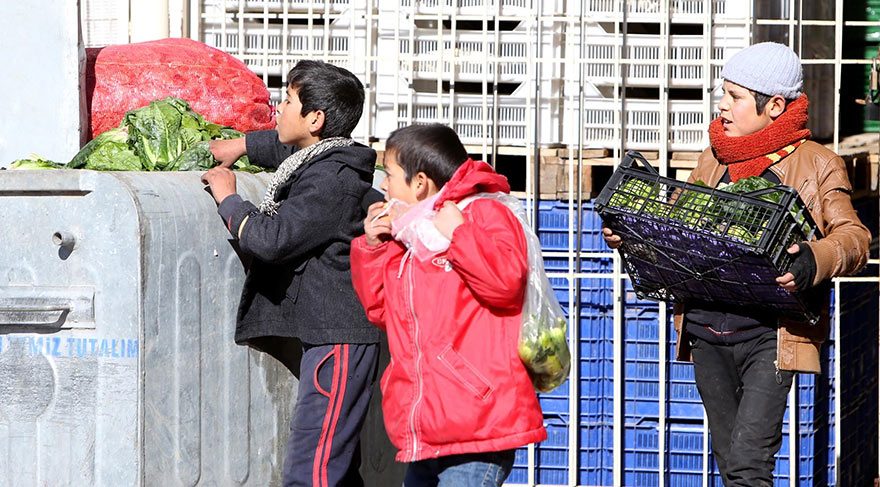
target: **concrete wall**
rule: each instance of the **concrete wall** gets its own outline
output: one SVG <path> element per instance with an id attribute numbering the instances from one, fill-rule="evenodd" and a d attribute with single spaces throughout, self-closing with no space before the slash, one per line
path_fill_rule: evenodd
<path id="1" fill-rule="evenodd" d="M 25 2 L 3 2 L 0 12 L 0 65 L 4 71 L 0 79 L 0 167 L 4 167 L 14 160 L 36 153 L 45 158 L 65 163 L 79 150 L 82 131 L 86 126 L 83 116 L 86 112 L 84 94 L 80 88 L 83 83 L 84 54 L 79 41 L 79 2 L 71 0 L 33 0 Z"/>

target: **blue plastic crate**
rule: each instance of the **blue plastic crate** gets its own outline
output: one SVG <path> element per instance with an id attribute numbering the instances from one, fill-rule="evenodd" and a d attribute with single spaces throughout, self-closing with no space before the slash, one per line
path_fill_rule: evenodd
<path id="1" fill-rule="evenodd" d="M 600 230 L 586 230 L 582 231 L 579 245 L 577 245 L 578 240 L 574 240 L 575 245 L 569 246 L 570 238 L 577 239 L 576 231 L 570 237 L 568 229 L 562 230 L 553 229 L 545 230 L 539 229 L 537 234 L 543 250 L 548 251 L 556 251 L 579 250 L 591 252 L 611 252 L 605 243 Z"/>
<path id="2" fill-rule="evenodd" d="M 611 282 L 611 279 L 587 278 L 576 278 L 571 280 L 571 289 L 576 290 L 579 285 L 581 292 L 579 305 L 582 309 L 595 310 L 610 312 L 613 306 Z M 569 279 L 565 278 L 549 278 L 554 294 L 565 312 L 570 314 L 570 300 L 575 299 L 574 293 L 570 298 L 569 293 Z"/>
<path id="3" fill-rule="evenodd" d="M 568 425 L 561 422 L 544 422 L 549 438 L 536 446 L 536 481 L 541 484 L 562 485 L 567 484 L 568 474 L 568 440 L 569 436 Z"/>
<path id="4" fill-rule="evenodd" d="M 624 456 L 623 460 L 624 476 L 624 484 L 644 486 L 657 485 L 659 481 L 658 467 L 659 461 L 658 446 L 659 448 L 657 424 L 650 424 L 626 425 L 624 431 Z"/>
<path id="5" fill-rule="evenodd" d="M 613 424 L 609 422 L 598 422 L 594 423 L 581 423 L 579 430 L 579 483 L 583 485 L 612 485 L 613 479 L 613 453 L 609 445 L 613 445 Z"/>
<path id="6" fill-rule="evenodd" d="M 555 201 L 544 200 L 539 202 L 538 229 L 549 229 L 566 230 L 569 228 L 571 220 L 569 216 L 570 208 L 574 207 L 571 213 L 572 217 L 577 217 L 577 209 L 575 204 L 567 201 Z M 594 205 L 592 201 L 585 201 L 581 207 L 581 228 L 584 230 L 601 230 L 602 226 L 602 222 L 597 212 L 594 211 Z"/>
<path id="7" fill-rule="evenodd" d="M 571 221 L 569 215 L 569 203 L 557 201 L 540 201 L 537 230 L 540 242 L 544 250 L 569 250 L 569 229 Z M 581 237 L 579 245 L 574 245 L 572 249 L 595 252 L 611 252 L 601 235 L 602 222 L 593 208 L 592 202 L 585 202 L 581 209 Z M 572 212 L 572 216 L 577 217 L 577 208 Z"/>
<path id="8" fill-rule="evenodd" d="M 539 403 L 544 414 L 561 413 L 568 414 L 569 410 L 567 384 L 565 385 L 561 386 L 556 390 L 550 393 L 541 393 L 539 396 Z M 558 396 L 556 392 L 564 388 L 566 389 L 564 396 L 560 394 Z"/>
<path id="9" fill-rule="evenodd" d="M 704 411 L 701 398 L 694 382 L 678 382 L 670 381 L 668 396 L 668 409 L 667 414 L 670 418 L 681 419 L 700 419 L 704 416 Z"/>
<path id="10" fill-rule="evenodd" d="M 580 378 L 581 387 L 581 393 L 579 402 L 581 414 L 581 420 L 588 423 L 605 422 L 609 422 L 613 420 L 613 379 L 607 378 Z"/>
<path id="11" fill-rule="evenodd" d="M 610 253 L 608 257 L 590 257 L 580 256 L 580 268 L 579 272 L 588 273 L 606 273 L 610 274 L 613 270 L 613 259 Z M 544 264 L 546 272 L 566 272 L 577 267 L 574 257 L 570 265 L 568 257 L 543 257 Z"/>
<path id="12" fill-rule="evenodd" d="M 702 485 L 702 448 L 703 434 L 701 425 L 668 423 L 667 447 L 668 451 L 666 461 L 668 472 L 667 485 Z M 659 424 L 652 422 L 642 422 L 637 424 L 627 424 L 625 431 L 625 485 L 636 485 L 653 486 L 659 484 L 658 468 L 659 464 Z"/>
<path id="13" fill-rule="evenodd" d="M 535 446 L 535 479 L 539 484 L 554 485 L 566 485 L 568 477 L 568 433 L 567 415 L 545 415 L 545 426 L 549 438 Z M 526 483 L 527 477 L 528 453 L 524 446 L 516 451 L 513 469 L 507 480 L 508 484 Z"/>

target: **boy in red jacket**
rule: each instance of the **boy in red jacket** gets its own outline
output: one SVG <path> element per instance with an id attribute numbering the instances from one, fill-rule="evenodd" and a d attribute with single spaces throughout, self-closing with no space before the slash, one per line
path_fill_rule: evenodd
<path id="1" fill-rule="evenodd" d="M 440 485 L 460 487 L 502 484 L 511 471 L 515 448 L 547 438 L 535 391 L 517 352 L 523 300 L 528 276 L 527 247 L 520 222 L 504 204 L 488 198 L 475 199 L 461 211 L 456 203 L 471 195 L 484 192 L 510 192 L 506 178 L 494 172 L 487 163 L 471 160 L 453 129 L 438 124 L 405 127 L 392 133 L 386 144 L 385 165 L 388 175 L 382 186 L 389 201 L 410 206 L 409 212 L 427 209 L 435 212 L 429 228 L 401 227 L 403 220 L 418 225 L 412 218 L 397 217 L 381 202 L 372 205 L 365 220 L 365 235 L 352 241 L 351 262 L 354 287 L 370 321 L 387 332 L 391 361 L 381 380 L 385 425 L 393 444 L 398 448 L 397 461 L 409 462 L 404 486 Z M 447 250 L 433 251 L 424 245 L 433 231 L 448 242 Z M 428 238 L 416 243 L 413 234 Z"/>

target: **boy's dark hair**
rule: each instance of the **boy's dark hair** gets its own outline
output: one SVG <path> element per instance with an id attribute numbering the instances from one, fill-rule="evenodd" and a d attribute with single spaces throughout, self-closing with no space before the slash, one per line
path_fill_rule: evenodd
<path id="1" fill-rule="evenodd" d="M 426 125 L 413 125 L 398 129 L 391 133 L 386 142 L 386 152 L 395 152 L 398 164 L 404 169 L 406 183 L 410 182 L 412 177 L 420 172 L 424 172 L 439 188 L 444 186 L 451 178 L 455 172 L 469 157 L 468 153 L 454 130 L 447 126 L 439 124 L 428 124 Z"/>
<path id="2" fill-rule="evenodd" d="M 302 105 L 301 116 L 317 110 L 323 111 L 325 116 L 324 124 L 320 134 L 321 139 L 333 137 L 349 137 L 361 118 L 365 97 L 362 83 L 356 76 L 347 70 L 324 62 L 313 60 L 300 60 L 288 73 L 288 87 L 295 89 Z"/>
<path id="3" fill-rule="evenodd" d="M 749 90 L 753 96 L 755 100 L 756 113 L 760 116 L 766 106 L 769 102 L 775 95 L 767 95 L 753 90 Z M 786 103 L 786 107 L 795 100 L 793 99 L 785 99 Z"/>

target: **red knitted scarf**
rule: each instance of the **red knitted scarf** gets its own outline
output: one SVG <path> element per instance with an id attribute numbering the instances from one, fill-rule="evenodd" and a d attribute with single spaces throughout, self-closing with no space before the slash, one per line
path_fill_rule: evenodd
<path id="1" fill-rule="evenodd" d="M 792 152 L 803 142 L 811 137 L 811 133 L 807 128 L 809 102 L 806 95 L 802 95 L 789 104 L 784 112 L 772 123 L 755 133 L 738 137 L 730 137 L 725 134 L 720 116 L 711 122 L 709 128 L 710 143 L 716 158 L 721 164 L 727 165 L 731 181 L 735 182 L 740 179 L 752 176 L 760 176 L 768 168 Z"/>

